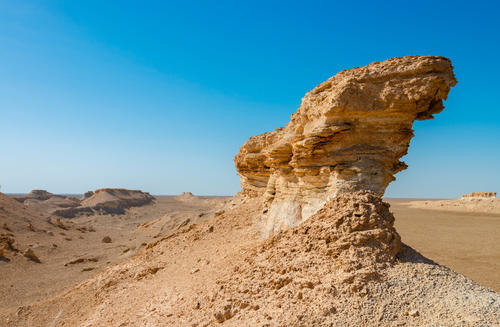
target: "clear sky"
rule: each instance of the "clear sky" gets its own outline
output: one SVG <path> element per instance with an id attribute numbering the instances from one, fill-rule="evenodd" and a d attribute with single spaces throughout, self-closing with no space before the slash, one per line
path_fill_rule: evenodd
<path id="1" fill-rule="evenodd" d="M 239 180 L 232 160 L 239 148 L 249 137 L 285 125 L 307 91 L 341 70 L 404 55 L 439 55 L 451 58 L 459 84 L 452 89 L 444 111 L 432 121 L 415 122 L 415 136 L 405 159 L 410 168 L 398 175 L 385 194 L 395 197 L 455 197 L 470 191 L 500 191 L 500 18 L 499 1 L 200 1 L 0 1 L 0 191 L 18 193 L 40 188 L 59 193 L 80 193 L 101 187 L 121 187 L 146 190 L 154 194 L 176 194 L 185 191 L 201 194 L 226 195 L 240 191 Z"/>

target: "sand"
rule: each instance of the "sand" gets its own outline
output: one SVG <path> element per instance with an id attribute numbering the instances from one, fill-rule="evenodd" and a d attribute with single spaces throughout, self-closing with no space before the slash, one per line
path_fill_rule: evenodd
<path id="1" fill-rule="evenodd" d="M 127 259 L 134 255 L 148 244 L 181 228 L 192 222 L 199 222 L 211 218 L 227 198 L 221 197 L 206 198 L 195 197 L 189 201 L 180 201 L 172 196 L 160 197 L 152 204 L 128 209 L 125 215 L 95 215 L 69 219 L 60 218 L 62 228 L 46 223 L 49 218 L 55 223 L 59 218 L 46 213 L 46 208 L 35 208 L 23 205 L 13 200 L 6 203 L 5 198 L 0 199 L 0 217 L 0 233 L 14 234 L 14 245 L 19 251 L 6 254 L 0 262 L 0 311 L 16 308 L 52 296 L 74 285 L 95 275 L 104 268 Z M 32 249 L 40 259 L 41 263 L 31 261 L 22 256 L 22 251 L 28 248 Z M 103 237 L 111 237 L 111 243 L 102 243 Z M 2 228 L 4 222 L 9 226 L 10 232 Z M 28 228 L 30 222 L 34 227 L 33 231 Z M 13 213 L 20 213 L 15 217 Z"/>
<path id="2" fill-rule="evenodd" d="M 408 204 L 411 208 L 427 209 L 445 211 L 461 212 L 480 213 L 487 213 L 500 215 L 500 198 L 462 198 L 460 199 L 436 200 L 425 200 L 409 201 Z"/>
<path id="3" fill-rule="evenodd" d="M 64 241 L 64 235 L 53 235 L 64 247 L 53 252 L 34 247 L 42 262 L 38 264 L 18 255 L 9 262 L 0 262 L 0 273 L 8 278 L 2 279 L 0 318 L 8 326 L 104 326 L 191 326 L 218 325 L 217 315 L 225 315 L 228 305 L 233 309 L 236 302 L 226 295 L 241 285 L 250 285 L 254 275 L 245 264 L 247 258 L 258 258 L 254 251 L 261 249 L 265 258 L 280 247 L 265 248 L 259 228 L 258 213 L 262 211 L 258 200 L 238 206 L 238 199 L 185 197 L 161 197 L 151 205 L 129 209 L 125 215 L 97 215 L 63 221 L 80 226 L 92 226 L 97 232 L 80 233 L 75 227 L 66 232 L 73 241 Z M 415 209 L 408 206 L 408 200 L 388 199 L 396 217 L 395 225 L 403 241 L 437 263 L 449 265 L 452 270 L 438 265 L 405 246 L 395 265 L 391 263 L 379 274 L 380 281 L 374 284 L 367 280 L 367 286 L 354 293 L 342 293 L 342 287 L 334 283 L 337 293 L 325 292 L 326 281 L 299 279 L 280 288 L 292 287 L 293 297 L 278 309 L 273 291 L 264 291 L 247 306 L 223 323 L 228 326 L 277 326 L 294 325 L 371 326 L 378 325 L 439 326 L 434 317 L 442 315 L 442 326 L 477 326 L 483 316 L 485 327 L 498 317 L 498 295 L 452 271 L 463 273 L 483 285 L 498 290 L 498 245 L 494 240 L 499 234 L 500 216 Z M 300 246 L 302 269 L 324 269 L 325 259 L 308 268 L 307 262 L 314 251 L 305 252 Z M 31 232 L 30 240 L 44 242 L 40 234 Z M 103 236 L 109 236 L 113 243 L 101 243 Z M 261 270 L 268 259 L 260 259 L 262 264 L 254 266 Z M 63 265 L 80 259 L 84 260 L 71 264 Z"/>
<path id="4" fill-rule="evenodd" d="M 425 256 L 462 274 L 496 291 L 500 291 L 500 241 L 500 214 L 476 213 L 464 210 L 460 211 L 435 210 L 416 208 L 411 204 L 416 202 L 408 199 L 387 199 L 396 218 L 395 224 L 396 228 L 406 243 L 419 251 Z M 441 202 L 437 200 L 418 201 L 424 203 Z"/>

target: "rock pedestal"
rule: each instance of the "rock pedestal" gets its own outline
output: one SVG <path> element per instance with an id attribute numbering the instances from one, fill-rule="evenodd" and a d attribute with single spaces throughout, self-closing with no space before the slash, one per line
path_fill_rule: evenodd
<path id="1" fill-rule="evenodd" d="M 340 193 L 367 189 L 381 196 L 396 173 L 407 168 L 406 164 L 398 159 L 406 154 L 413 133 L 412 126 L 414 121 L 430 119 L 444 109 L 443 103 L 452 87 L 457 83 L 450 60 L 444 57 L 424 56 L 407 56 L 374 63 L 364 67 L 345 70 L 325 81 L 304 96 L 301 105 L 284 128 L 252 137 L 243 145 L 234 160 L 240 177 L 243 194 L 249 197 L 262 196 L 265 202 L 264 217 L 268 231 L 291 227 L 308 218 L 324 205 L 328 199 Z"/>

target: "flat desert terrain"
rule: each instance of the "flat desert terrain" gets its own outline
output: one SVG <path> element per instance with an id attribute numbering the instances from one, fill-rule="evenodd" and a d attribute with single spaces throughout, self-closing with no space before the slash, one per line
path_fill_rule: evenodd
<path id="1" fill-rule="evenodd" d="M 417 199 L 384 199 L 389 203 L 396 219 L 395 226 L 405 243 L 422 253 L 426 257 L 438 263 L 446 266 L 493 290 L 500 291 L 500 244 L 499 240 L 500 234 L 500 213 L 471 212 L 468 208 L 461 211 L 456 206 L 453 211 L 439 210 L 434 209 L 434 203 L 442 203 L 443 200 L 417 200 L 421 202 L 428 202 L 431 209 L 416 208 L 414 204 Z"/>

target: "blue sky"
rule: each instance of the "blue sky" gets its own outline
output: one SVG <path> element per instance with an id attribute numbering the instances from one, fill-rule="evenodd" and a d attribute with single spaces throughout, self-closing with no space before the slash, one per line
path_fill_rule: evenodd
<path id="1" fill-rule="evenodd" d="M 499 93 L 500 7 L 497 1 L 417 1 L 316 2 L 232 1 L 0 1 L 0 182 L 3 192 L 26 192 L 36 187 L 62 193 L 78 193 L 101 187 L 122 187 L 146 190 L 154 194 L 176 194 L 185 191 L 201 194 L 235 194 L 240 188 L 232 158 L 248 137 L 285 125 L 307 91 L 341 70 L 393 57 L 413 54 L 446 56 L 452 59 L 459 84 L 452 89 L 444 111 L 433 120 L 415 123 L 415 136 L 405 160 L 410 168 L 398 175 L 385 194 L 395 197 L 455 197 L 469 191 L 500 191 L 500 110 L 497 98 Z"/>

